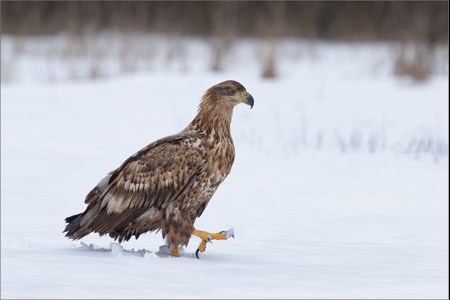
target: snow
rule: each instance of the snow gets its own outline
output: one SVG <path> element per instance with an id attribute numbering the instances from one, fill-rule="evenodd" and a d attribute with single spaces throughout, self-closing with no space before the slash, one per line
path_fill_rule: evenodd
<path id="1" fill-rule="evenodd" d="M 35 67 L 30 57 L 22 59 L 16 80 L 1 85 L 1 251 L 1 298 L 391 298 L 448 298 L 448 179 L 448 74 L 436 74 L 426 83 L 416 84 L 391 76 L 387 59 L 388 46 L 354 45 L 322 43 L 314 46 L 316 55 L 280 56 L 279 79 L 261 79 L 257 61 L 249 56 L 258 43 L 246 40 L 234 47 L 235 64 L 220 73 L 212 73 L 201 63 L 203 51 L 196 55 L 192 49 L 203 49 L 199 41 L 187 41 L 187 73 L 173 68 L 157 68 L 125 75 L 113 74 L 109 78 L 45 81 L 22 73 Z M 64 218 L 84 211 L 84 197 L 107 173 L 116 168 L 128 157 L 154 140 L 180 131 L 194 118 L 200 98 L 208 87 L 227 79 L 240 81 L 255 98 L 253 110 L 242 104 L 235 108 L 231 128 L 236 150 L 236 159 L 231 173 L 222 184 L 196 225 L 197 229 L 215 232 L 234 228 L 236 238 L 208 243 L 206 251 L 194 258 L 200 239 L 194 236 L 179 258 L 170 257 L 171 249 L 166 247 L 160 233 L 150 234 L 119 244 L 107 236 L 90 235 L 77 242 L 64 238 Z M 286 40 L 283 52 L 295 52 L 295 42 Z M 165 65 L 156 52 L 155 64 Z M 376 72 L 371 71 L 374 65 L 380 65 Z"/>
<path id="2" fill-rule="evenodd" d="M 122 256 L 123 250 L 124 250 L 122 246 L 120 244 L 116 243 L 112 243 L 111 242 L 110 247 L 112 254 L 114 254 L 118 256 Z"/>

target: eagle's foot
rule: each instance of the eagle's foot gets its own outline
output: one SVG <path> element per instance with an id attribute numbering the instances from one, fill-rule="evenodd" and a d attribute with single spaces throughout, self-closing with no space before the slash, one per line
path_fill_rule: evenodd
<path id="1" fill-rule="evenodd" d="M 180 257 L 179 249 L 178 245 L 174 245 L 172 251 L 171 256 L 178 257 Z"/>
<path id="2" fill-rule="evenodd" d="M 201 238 L 202 240 L 196 252 L 196 257 L 199 258 L 198 253 L 201 252 L 203 253 L 206 249 L 206 243 L 209 242 L 213 243 L 212 242 L 213 239 L 221 240 L 225 240 L 231 237 L 235 238 L 234 237 L 234 229 L 232 228 L 226 231 L 222 231 L 218 233 L 211 233 L 203 231 L 195 230 L 191 233 Z"/>

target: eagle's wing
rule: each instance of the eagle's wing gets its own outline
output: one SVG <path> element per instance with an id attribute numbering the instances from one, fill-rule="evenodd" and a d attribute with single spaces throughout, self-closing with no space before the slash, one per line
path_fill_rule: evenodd
<path id="1" fill-rule="evenodd" d="M 81 227 L 100 233 L 105 233 L 113 231 L 127 224 L 151 208 L 162 210 L 170 203 L 174 201 L 194 182 L 196 177 L 207 167 L 207 156 L 205 151 L 198 147 L 199 138 L 191 133 L 182 133 L 156 141 L 144 148 L 128 159 L 116 170 L 110 173 L 88 194 L 85 202 L 90 204 L 81 218 Z"/>

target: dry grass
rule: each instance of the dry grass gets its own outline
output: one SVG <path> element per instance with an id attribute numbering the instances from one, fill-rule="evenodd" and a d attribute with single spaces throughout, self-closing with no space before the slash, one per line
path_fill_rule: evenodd
<path id="1" fill-rule="evenodd" d="M 37 77 L 43 81 L 68 80 L 88 78 L 97 79 L 122 74 L 154 70 L 162 67 L 181 72 L 189 72 L 193 65 L 191 60 L 197 53 L 191 51 L 186 38 L 176 35 L 157 36 L 132 32 L 103 32 L 103 33 L 80 35 L 65 35 L 45 37 L 2 37 L 6 42 L 2 44 L 2 62 L 1 78 L 2 82 L 11 82 L 20 77 Z M 425 82 L 432 74 L 448 74 L 448 45 L 427 46 L 425 43 L 402 43 L 396 49 L 393 43 L 393 55 L 380 57 L 380 65 L 385 64 L 386 60 L 390 60 L 389 65 L 393 66 L 393 71 L 397 76 L 410 78 L 417 83 Z M 255 53 L 260 69 L 260 75 L 264 78 L 275 78 L 280 75 L 279 58 L 296 60 L 313 59 L 318 55 L 314 39 L 301 47 L 302 51 L 284 47 L 281 38 L 276 37 L 268 39 L 255 39 Z M 223 35 L 221 38 L 203 39 L 208 48 L 204 48 L 207 52 L 201 58 L 208 69 L 215 71 L 228 70 L 235 61 L 242 60 L 239 56 L 247 54 L 234 51 L 239 40 L 232 36 Z M 35 63 L 22 63 L 26 61 Z"/>
<path id="2" fill-rule="evenodd" d="M 214 71 L 221 71 L 225 69 L 233 51 L 235 40 L 242 38 L 258 38 L 269 41 L 269 47 L 262 60 L 262 75 L 265 79 L 278 77 L 277 62 L 279 53 L 276 41 L 286 37 L 333 41 L 387 41 L 391 42 L 414 41 L 420 46 L 402 46 L 395 58 L 395 74 L 412 78 L 416 82 L 426 81 L 436 66 L 434 51 L 423 45 L 448 45 L 448 1 L 263 1 L 259 2 L 249 1 L 3 1 L 1 5 L 2 35 L 7 34 L 31 36 L 36 35 L 62 34 L 71 35 L 64 46 L 54 51 L 44 50 L 46 55 L 74 58 L 87 57 L 92 61 L 88 76 L 95 79 L 112 73 L 102 67 L 104 58 L 110 54 L 110 46 L 96 40 L 94 36 L 105 31 L 128 32 L 119 39 L 124 45 L 112 45 L 118 62 L 117 72 L 126 73 L 151 69 L 155 46 L 141 41 L 134 37 L 138 34 L 158 33 L 171 36 L 173 43 L 168 49 L 166 60 L 168 64 L 176 64 L 181 72 L 188 71 L 188 58 L 180 37 L 191 35 L 211 39 L 211 59 L 209 68 Z M 14 76 L 13 63 L 2 61 L 2 81 L 9 80 Z M 78 71 L 72 70 L 73 78 L 86 76 Z M 52 70 L 48 69 L 49 76 L 60 76 Z"/>
<path id="3" fill-rule="evenodd" d="M 273 78 L 277 77 L 277 69 L 276 65 L 277 59 L 277 43 L 274 41 L 272 41 L 269 46 L 269 48 L 263 60 L 263 68 L 262 77 L 265 78 Z"/>
<path id="4" fill-rule="evenodd" d="M 211 58 L 211 65 L 210 69 L 216 72 L 223 71 L 226 65 L 226 62 L 230 55 L 234 44 L 234 37 L 228 35 L 218 39 L 213 39 L 211 42 L 211 49 L 212 53 Z"/>
<path id="5" fill-rule="evenodd" d="M 434 52 L 430 46 L 417 43 L 412 44 L 402 44 L 398 52 L 395 60 L 394 71 L 396 75 L 404 77 L 408 77 L 412 79 L 417 82 L 421 82 L 425 81 L 429 78 L 432 73 L 432 68 L 434 60 Z"/>

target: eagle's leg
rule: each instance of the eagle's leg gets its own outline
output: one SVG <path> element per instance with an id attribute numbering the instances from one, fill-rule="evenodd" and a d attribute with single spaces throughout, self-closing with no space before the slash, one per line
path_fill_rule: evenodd
<path id="1" fill-rule="evenodd" d="M 196 253 L 196 254 L 198 258 L 198 251 L 202 252 L 203 253 L 205 251 L 207 242 L 211 242 L 213 239 L 220 240 L 225 240 L 229 238 L 229 237 L 233 237 L 234 239 L 234 230 L 232 227 L 230 230 L 226 231 L 222 231 L 219 233 L 211 233 L 194 229 L 191 235 L 195 235 L 201 238 L 201 242 Z"/>
<path id="2" fill-rule="evenodd" d="M 179 250 L 179 246 L 177 245 L 173 245 L 173 249 L 171 255 L 172 256 L 176 257 L 180 257 Z"/>

